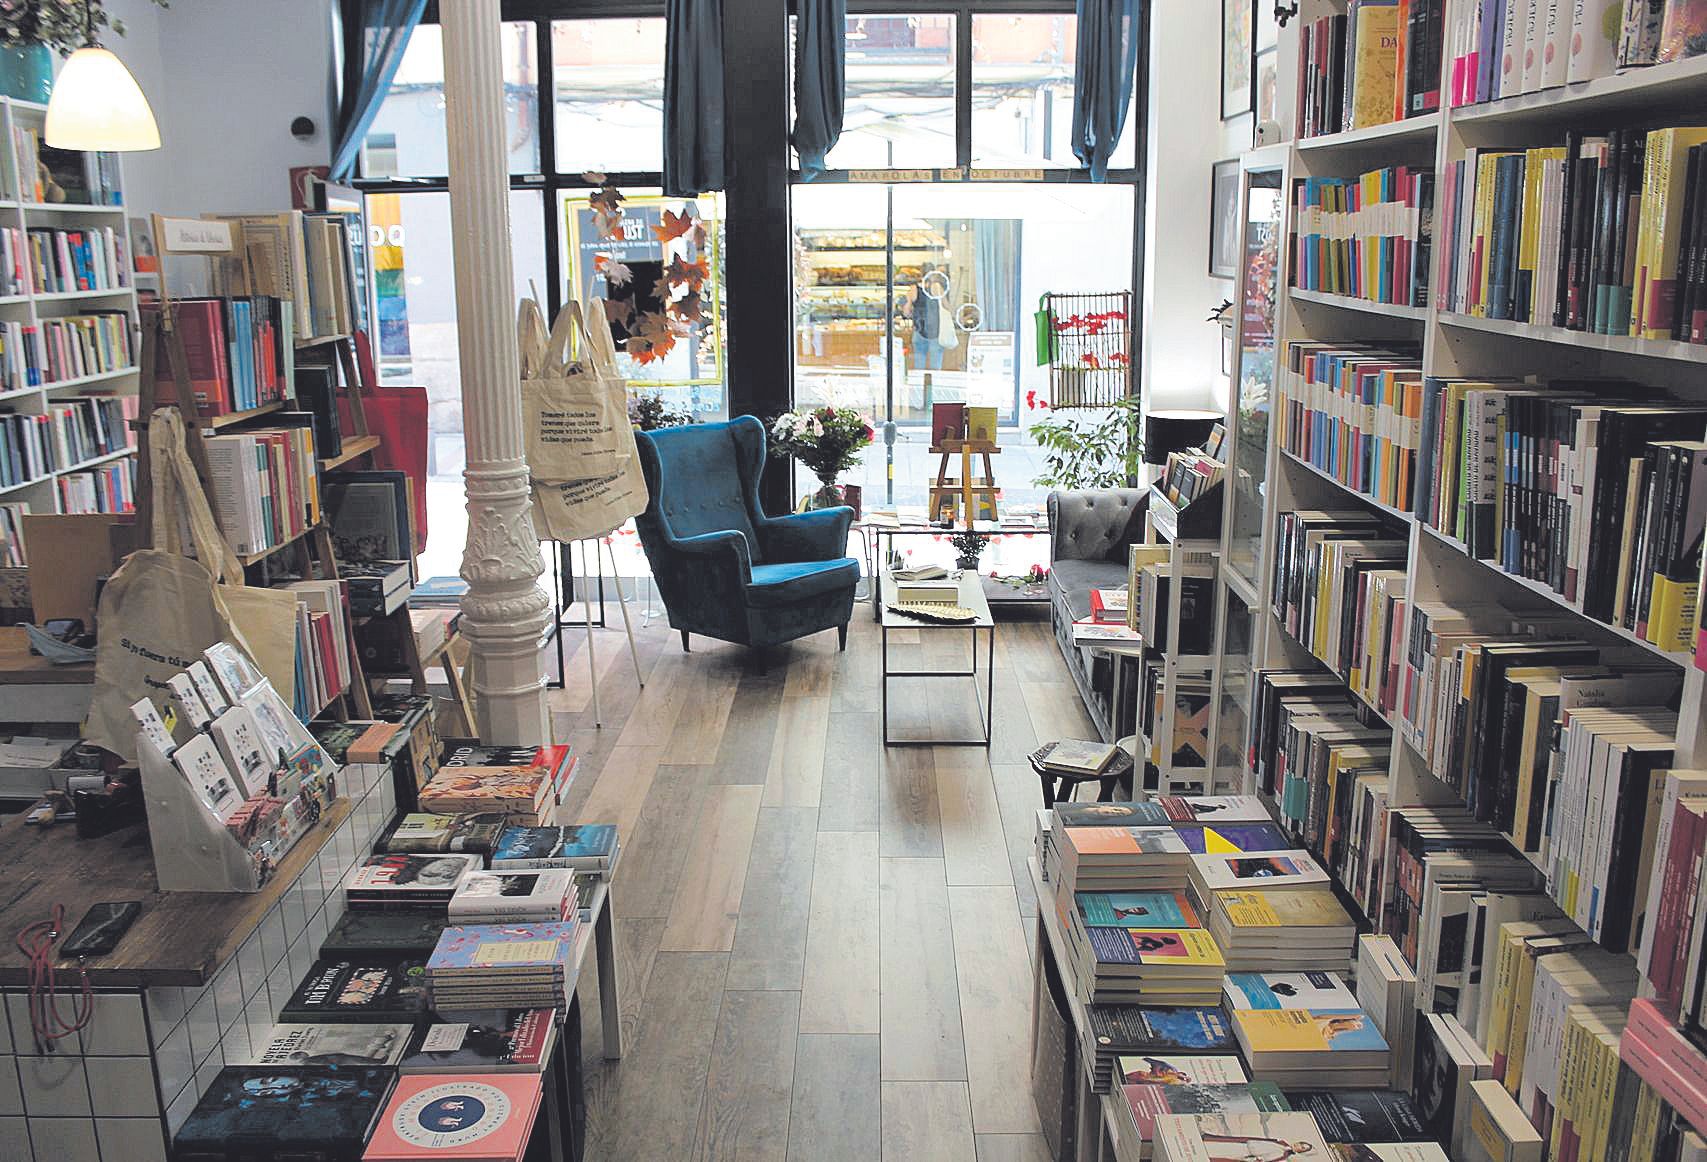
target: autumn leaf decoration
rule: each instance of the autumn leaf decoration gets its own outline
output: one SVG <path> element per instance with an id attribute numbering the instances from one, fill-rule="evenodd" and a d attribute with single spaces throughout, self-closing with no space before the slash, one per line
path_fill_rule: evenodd
<path id="1" fill-rule="evenodd" d="M 630 357 L 643 366 L 662 358 L 672 350 L 679 338 L 707 319 L 704 285 L 709 278 L 709 263 L 705 253 L 707 234 L 704 224 L 690 209 L 679 213 L 664 209 L 661 222 L 651 229 L 663 247 L 685 239 L 699 256 L 690 260 L 680 253 L 673 254 L 653 289 L 653 296 L 664 304 L 663 310 L 636 313 L 633 299 L 605 300 L 606 318 L 625 327 L 628 333 L 624 346 Z M 598 188 L 588 198 L 600 238 L 619 238 L 625 195 L 609 185 L 605 174 L 589 173 L 583 177 Z M 607 253 L 594 256 L 594 270 L 604 277 L 608 288 L 628 286 L 633 280 L 632 268 Z"/>

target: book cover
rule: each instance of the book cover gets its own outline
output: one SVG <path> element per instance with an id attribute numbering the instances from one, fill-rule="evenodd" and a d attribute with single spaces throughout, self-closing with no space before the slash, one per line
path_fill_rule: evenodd
<path id="1" fill-rule="evenodd" d="M 1200 928 L 1197 913 L 1183 893 L 1149 892 L 1074 892 L 1074 900 L 1081 922 L 1087 927 L 1137 927 L 1183 929 Z"/>
<path id="2" fill-rule="evenodd" d="M 1236 1010 L 1269 1010 L 1292 1009 L 1349 1010 L 1358 1008 L 1357 999 L 1335 973 L 1310 971 L 1286 973 L 1236 973 L 1228 975 L 1224 988 L 1230 1007 Z"/>
<path id="3" fill-rule="evenodd" d="M 566 868 L 531 871 L 471 871 L 458 885 L 449 907 L 449 915 L 453 921 L 471 920 L 476 922 L 511 919 L 562 919 L 566 907 L 571 904 L 574 891 L 574 872 Z"/>
<path id="4" fill-rule="evenodd" d="M 331 958 L 363 957 L 378 954 L 389 954 L 395 957 L 425 959 L 434 949 L 446 925 L 444 917 L 427 912 L 409 911 L 394 912 L 355 909 L 346 911 L 333 927 L 320 946 L 320 956 Z"/>
<path id="5" fill-rule="evenodd" d="M 1284 1093 L 1291 1109 L 1312 1114 L 1329 1143 L 1379 1143 L 1428 1141 L 1431 1137 L 1415 1104 L 1407 1094 L 1390 1090 L 1288 1090 Z"/>
<path id="6" fill-rule="evenodd" d="M 1062 828 L 1102 826 L 1133 826 L 1152 827 L 1168 824 L 1169 817 L 1165 809 L 1155 802 L 1116 803 L 1084 802 L 1057 802 L 1053 808 L 1055 819 Z"/>
<path id="7" fill-rule="evenodd" d="M 1256 886 L 1273 887 L 1323 885 L 1329 879 L 1316 862 L 1303 852 L 1277 852 L 1268 854 L 1224 855 L 1193 855 L 1193 873 L 1207 890 Z"/>
<path id="8" fill-rule="evenodd" d="M 1040 761 L 1046 768 L 1080 774 L 1096 774 L 1105 769 L 1116 753 L 1116 749 L 1112 744 L 1069 739 L 1060 741 Z"/>
<path id="9" fill-rule="evenodd" d="M 1371 1017 L 1360 1010 L 1242 1009 L 1233 1011 L 1232 1017 L 1251 1053 L 1313 1053 L 1388 1052 L 1388 1046 Z"/>
<path id="10" fill-rule="evenodd" d="M 1100 1049 L 1138 1054 L 1161 1052 L 1232 1053 L 1238 1049 L 1225 1006 L 1177 1006 L 1122 1004 L 1090 1006 L 1087 1013 L 1092 1033 Z"/>
<path id="11" fill-rule="evenodd" d="M 1193 1086 L 1242 1085 L 1249 1080 L 1237 1055 L 1198 1055 L 1158 1053 L 1141 1055 L 1121 1055 L 1117 1061 L 1117 1071 L 1124 1085 Z"/>
<path id="12" fill-rule="evenodd" d="M 543 1079 L 535 1074 L 496 1073 L 458 1075 L 420 1074 L 402 1076 L 384 1110 L 364 1156 L 364 1162 L 414 1162 L 436 1158 L 481 1161 L 522 1157 L 539 1107 Z"/>
<path id="13" fill-rule="evenodd" d="M 1154 1136 L 1156 1118 L 1166 1115 L 1214 1114 L 1245 1114 L 1288 1110 L 1287 1101 L 1277 1086 L 1269 1082 L 1226 1084 L 1125 1084 L 1123 1092 L 1143 1142 L 1149 1142 Z"/>
<path id="14" fill-rule="evenodd" d="M 397 1074 L 390 1068 L 343 1066 L 294 1067 L 272 1066 L 227 1066 L 220 1070 L 174 1138 L 174 1156 L 181 1162 L 225 1161 L 234 1142 L 266 1143 L 267 1156 L 316 1157 L 345 1162 L 358 1160 L 392 1089 Z"/>
<path id="15" fill-rule="evenodd" d="M 298 1023 L 335 1022 L 412 1021 L 426 1008 L 424 967 L 419 960 L 326 958 L 315 962 L 279 1013 L 282 1021 Z"/>
<path id="16" fill-rule="evenodd" d="M 448 900 L 461 880 L 481 863 L 480 856 L 468 853 L 388 853 L 373 855 L 354 869 L 344 885 L 350 899 L 381 900 L 406 906 L 412 902 L 441 903 Z"/>
<path id="17" fill-rule="evenodd" d="M 941 447 L 946 441 L 958 441 L 965 438 L 967 419 L 966 404 L 957 402 L 937 402 L 932 404 L 932 445 Z"/>
<path id="18" fill-rule="evenodd" d="M 1261 1159 L 1265 1162 L 1310 1162 L 1333 1157 L 1316 1124 L 1308 1114 L 1281 1112 L 1217 1114 L 1163 1115 L 1156 1118 L 1155 1149 L 1158 1157 L 1165 1157 L 1170 1162 L 1213 1162 L 1218 1159 Z"/>
<path id="19" fill-rule="evenodd" d="M 1192 854 L 1230 854 L 1252 852 L 1274 852 L 1287 850 L 1292 842 L 1283 831 L 1270 822 L 1237 823 L 1233 822 L 1217 822 L 1212 824 L 1194 825 L 1177 825 L 1176 830 Z"/>
<path id="20" fill-rule="evenodd" d="M 1271 817 L 1258 796 L 1235 795 L 1231 796 L 1162 796 L 1153 801 L 1166 811 L 1168 818 L 1176 822 L 1189 822 L 1194 821 L 1217 825 L 1229 822 L 1271 822 Z"/>
<path id="21" fill-rule="evenodd" d="M 1181 968 L 1220 968 L 1225 965 L 1219 950 L 1209 934 L 1199 929 L 1164 930 L 1135 928 L 1099 928 L 1089 928 L 1087 935 L 1098 964 L 1115 964 L 1135 966 L 1169 966 Z"/>
<path id="22" fill-rule="evenodd" d="M 1120 827 L 1101 826 L 1063 829 L 1062 837 L 1065 846 L 1080 857 L 1114 857 L 1138 855 L 1189 855 L 1189 849 L 1171 827 Z"/>
<path id="23" fill-rule="evenodd" d="M 1397 0 L 1365 0 L 1357 7 L 1354 66 L 1352 76 L 1353 96 L 1351 129 L 1360 129 L 1393 121 L 1395 110 L 1399 37 L 1399 12 Z"/>
<path id="24" fill-rule="evenodd" d="M 615 850 L 617 837 L 615 824 L 580 824 L 561 827 L 507 827 L 500 836 L 492 856 L 494 868 L 509 868 L 557 866 L 586 869 L 598 868 L 608 862 Z"/>
<path id="25" fill-rule="evenodd" d="M 1355 923 L 1330 889 L 1295 889 L 1266 891 L 1259 888 L 1216 891 L 1217 905 L 1234 928 L 1351 927 Z"/>
<path id="26" fill-rule="evenodd" d="M 551 1009 L 518 1009 L 458 1013 L 455 1020 L 441 1020 L 427 1027 L 416 1049 L 403 1058 L 400 1068 L 404 1074 L 442 1072 L 542 1072 L 548 1062 L 555 1037 L 556 1011 Z"/>
<path id="27" fill-rule="evenodd" d="M 256 1041 L 250 1061 L 230 1064 L 277 1065 L 352 1065 L 385 1066 L 398 1064 L 408 1049 L 413 1029 L 411 1024 L 381 1023 L 342 1023 L 338 1024 L 274 1024 L 265 1044 Z"/>
<path id="28" fill-rule="evenodd" d="M 576 926 L 575 922 L 542 922 L 522 924 L 449 926 L 444 932 L 427 966 L 429 971 L 435 973 L 458 969 L 490 969 L 517 970 L 529 968 L 544 968 L 560 972 L 572 957 Z"/>

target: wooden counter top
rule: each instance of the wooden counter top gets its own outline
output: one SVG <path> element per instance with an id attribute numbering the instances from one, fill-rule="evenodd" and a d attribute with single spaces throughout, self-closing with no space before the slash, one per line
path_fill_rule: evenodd
<path id="1" fill-rule="evenodd" d="M 93 684 L 95 668 L 93 662 L 55 665 L 43 657 L 31 654 L 27 632 L 22 627 L 0 627 L 0 685 L 29 683 L 38 684 Z"/>
<path id="2" fill-rule="evenodd" d="M 218 968 L 229 960 L 353 810 L 349 799 L 340 797 L 313 830 L 302 838 L 263 889 L 256 893 L 158 892 L 147 828 L 138 824 L 99 839 L 79 840 L 70 822 L 45 829 L 24 826 L 19 815 L 0 825 L 0 986 L 27 985 L 27 964 L 13 937 L 29 923 L 49 917 L 55 903 L 65 905 L 65 937 L 94 903 L 137 900 L 144 908 L 111 957 L 92 959 L 87 966 L 93 987 L 200 986 L 210 981 Z M 75 978 L 61 978 L 61 987 L 75 989 Z"/>

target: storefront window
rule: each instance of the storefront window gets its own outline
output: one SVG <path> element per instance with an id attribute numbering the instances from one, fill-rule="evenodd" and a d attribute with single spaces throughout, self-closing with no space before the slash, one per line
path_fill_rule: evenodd
<path id="1" fill-rule="evenodd" d="M 602 172 L 659 171 L 662 167 L 662 104 L 666 24 L 662 18 L 561 20 L 551 25 L 555 103 L 555 134 L 559 172 L 572 173 L 594 170 Z"/>
<path id="2" fill-rule="evenodd" d="M 972 16 L 972 161 L 975 166 L 999 168 L 1027 167 L 1074 168 L 1080 164 L 1072 151 L 1076 17 L 1070 14 L 1006 13 Z M 1134 125 L 1124 133 L 1109 162 L 1113 169 L 1130 168 L 1135 164 L 1137 130 Z M 1127 115 L 1130 127 L 1136 93 Z"/>
<path id="3" fill-rule="evenodd" d="M 826 158 L 829 168 L 948 167 L 955 165 L 955 17 L 951 15 L 917 15 L 913 16 L 850 16 L 847 21 L 845 110 L 842 136 Z"/>

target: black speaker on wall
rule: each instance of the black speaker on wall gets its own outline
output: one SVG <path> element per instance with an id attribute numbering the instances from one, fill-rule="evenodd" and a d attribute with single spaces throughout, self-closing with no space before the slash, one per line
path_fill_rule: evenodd
<path id="1" fill-rule="evenodd" d="M 1147 413 L 1145 421 L 1144 446 L 1144 459 L 1146 463 L 1159 466 L 1166 464 L 1169 453 L 1201 446 L 1209 436 L 1215 424 L 1224 418 L 1220 413 L 1202 409 L 1163 409 Z"/>

